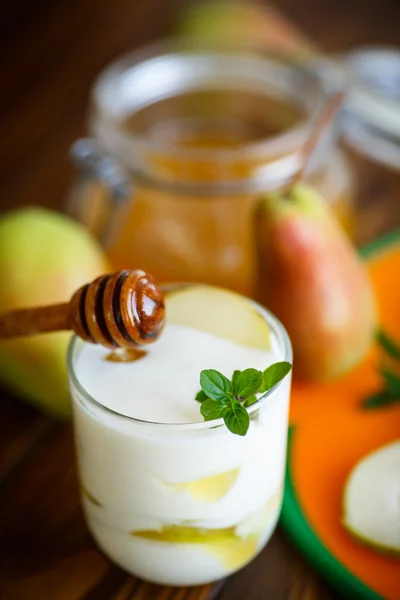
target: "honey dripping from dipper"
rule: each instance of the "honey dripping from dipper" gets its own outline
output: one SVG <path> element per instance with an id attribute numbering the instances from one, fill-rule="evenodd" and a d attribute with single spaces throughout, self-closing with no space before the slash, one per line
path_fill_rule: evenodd
<path id="1" fill-rule="evenodd" d="M 145 357 L 147 353 L 146 350 L 130 348 L 132 349 L 120 348 L 110 352 L 107 356 L 106 356 L 104 360 L 111 362 L 121 363 L 134 362 L 140 359 Z"/>
<path id="2" fill-rule="evenodd" d="M 99 344 L 114 351 L 118 349 L 131 350 L 135 361 L 140 355 L 142 346 L 152 343 L 157 340 L 164 326 L 165 309 L 162 292 L 153 278 L 142 270 L 130 271 L 126 270 L 109 275 L 103 275 L 91 283 L 83 286 L 73 295 L 69 303 L 18 310 L 0 315 L 0 339 L 63 330 L 72 330 L 80 337 L 90 343 Z"/>
<path id="3" fill-rule="evenodd" d="M 80 324 L 85 332 L 87 341 L 91 341 L 90 337 L 94 337 L 98 340 L 102 338 L 101 344 L 108 347 L 112 344 L 113 350 L 104 359 L 113 362 L 133 362 L 145 356 L 147 352 L 137 346 L 157 339 L 163 325 L 164 305 L 160 290 L 150 276 L 142 271 L 125 271 L 100 277 L 91 284 L 85 286 L 78 291 L 76 301 L 79 305 Z M 92 320 L 88 320 L 87 315 L 92 315 Z"/>
<path id="4" fill-rule="evenodd" d="M 92 283 L 84 286 L 78 290 L 71 300 L 71 322 L 76 333 L 88 342 L 100 344 L 111 349 L 121 348 L 128 349 L 151 343 L 157 339 L 164 325 L 164 303 L 161 291 L 153 278 L 142 270 L 122 271 L 109 275 L 101 276 Z"/>

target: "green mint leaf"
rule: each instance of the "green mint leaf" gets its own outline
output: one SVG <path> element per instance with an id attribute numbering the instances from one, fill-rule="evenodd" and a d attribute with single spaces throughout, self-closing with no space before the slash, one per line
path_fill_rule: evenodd
<path id="1" fill-rule="evenodd" d="M 248 407 L 255 403 L 258 399 L 256 395 L 251 395 L 253 396 L 248 397 L 244 403 L 243 402 L 243 406 Z"/>
<path id="2" fill-rule="evenodd" d="M 216 370 L 209 369 L 201 371 L 200 378 L 200 384 L 202 389 L 209 398 L 215 400 L 223 400 L 226 402 L 232 399 L 232 387 L 230 381 L 226 377 Z"/>
<path id="3" fill-rule="evenodd" d="M 394 374 L 386 370 L 382 370 L 380 373 L 384 380 L 386 385 L 386 390 L 394 397 L 400 400 L 400 379 Z"/>
<path id="4" fill-rule="evenodd" d="M 249 368 L 239 373 L 235 378 L 233 385 L 233 393 L 235 397 L 239 400 L 243 400 L 254 394 L 258 392 L 263 380 L 263 373 L 255 369 Z"/>
<path id="5" fill-rule="evenodd" d="M 400 402 L 400 398 L 394 397 L 391 393 L 386 390 L 377 393 L 367 398 L 363 401 L 361 405 L 362 409 L 367 410 L 372 410 L 386 407 L 398 402 Z"/>
<path id="6" fill-rule="evenodd" d="M 208 397 L 203 390 L 201 390 L 196 394 L 195 399 L 196 400 L 201 403 L 208 399 Z"/>
<path id="7" fill-rule="evenodd" d="M 235 388 L 236 381 L 238 376 L 240 375 L 242 371 L 238 370 L 235 370 L 234 372 L 231 380 L 233 389 Z"/>
<path id="8" fill-rule="evenodd" d="M 229 430 L 233 433 L 238 435 L 243 436 L 247 433 L 249 427 L 250 419 L 248 414 L 245 408 L 237 401 L 233 401 L 229 406 L 225 407 L 226 411 L 223 417 L 226 425 Z"/>
<path id="9" fill-rule="evenodd" d="M 292 365 L 288 362 L 278 362 L 273 364 L 264 371 L 262 383 L 259 392 L 263 393 L 275 386 L 278 382 L 282 380 L 292 369 Z"/>
<path id="10" fill-rule="evenodd" d="M 210 399 L 207 399 L 201 404 L 200 411 L 202 415 L 206 421 L 217 419 L 223 417 L 226 413 L 228 409 L 228 406 L 219 404 L 218 402 Z"/>
<path id="11" fill-rule="evenodd" d="M 389 336 L 382 331 L 377 332 L 377 338 L 378 342 L 388 355 L 397 360 L 400 360 L 400 347 L 394 341 L 389 338 Z"/>

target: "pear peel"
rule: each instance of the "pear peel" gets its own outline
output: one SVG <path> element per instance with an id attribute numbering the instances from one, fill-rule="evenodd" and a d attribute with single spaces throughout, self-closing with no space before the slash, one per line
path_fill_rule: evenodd
<path id="1" fill-rule="evenodd" d="M 39 306 L 68 301 L 74 292 L 85 283 L 110 270 L 109 261 L 98 243 L 84 227 L 65 215 L 40 207 L 25 207 L 7 213 L 0 218 L 0 271 L 2 278 L 0 289 L 0 312 L 32 306 Z M 72 414 L 65 360 L 66 350 L 71 336 L 70 332 L 55 332 L 47 334 L 4 340 L 0 342 L 0 382 L 15 394 L 57 418 L 66 419 Z"/>
<path id="2" fill-rule="evenodd" d="M 355 540 L 374 549 L 379 552 L 400 558 L 400 439 L 380 448 L 361 459 L 352 470 L 346 482 L 343 494 L 343 509 L 342 523 Z"/>
<path id="3" fill-rule="evenodd" d="M 303 183 L 298 183 L 285 195 L 273 193 L 263 198 L 259 205 L 255 222 L 259 269 L 257 299 L 279 318 L 288 331 L 294 350 L 297 377 L 313 381 L 326 381 L 340 376 L 358 365 L 365 357 L 374 342 L 377 325 L 377 311 L 375 295 L 366 267 L 322 196 L 313 188 Z"/>
<path id="4" fill-rule="evenodd" d="M 270 332 L 267 324 L 250 302 L 237 293 L 217 287 L 205 285 L 196 285 L 165 293 L 166 316 L 167 322 L 174 324 L 188 326 L 247 347 L 263 350 L 269 350 L 271 346 Z"/>

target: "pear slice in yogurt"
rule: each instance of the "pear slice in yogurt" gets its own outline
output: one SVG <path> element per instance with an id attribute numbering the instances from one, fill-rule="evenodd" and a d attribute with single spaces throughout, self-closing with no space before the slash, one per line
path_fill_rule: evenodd
<path id="1" fill-rule="evenodd" d="M 197 527 L 186 525 L 171 525 L 163 526 L 161 530 L 140 530 L 131 533 L 136 537 L 163 543 L 194 544 L 199 545 L 205 553 L 213 556 L 220 561 L 223 566 L 228 569 L 236 569 L 242 566 L 251 560 L 257 551 L 258 543 L 258 538 L 253 536 L 244 540 L 235 534 L 235 526 L 216 529 L 204 529 Z"/>
<path id="2" fill-rule="evenodd" d="M 252 536 L 262 536 L 263 533 L 276 518 L 278 512 L 279 512 L 282 501 L 283 493 L 283 488 L 281 486 L 268 500 L 265 504 L 245 518 L 236 528 L 236 534 L 242 538 L 248 538 Z"/>
<path id="3" fill-rule="evenodd" d="M 400 556 L 400 439 L 382 447 L 366 456 L 355 465 L 348 478 L 345 487 L 343 497 L 343 524 L 353 537 L 361 543 L 369 546 L 380 552 L 392 554 Z"/>
<path id="4" fill-rule="evenodd" d="M 247 347 L 262 350 L 269 350 L 271 346 L 269 327 L 250 302 L 235 292 L 212 286 L 202 285 L 194 285 L 167 292 L 165 296 L 166 316 L 167 321 L 172 324 L 188 326 Z"/>
<path id="5" fill-rule="evenodd" d="M 102 507 L 102 505 L 93 495 L 83 484 L 80 485 L 81 493 L 85 499 L 89 501 L 93 505 L 98 507 Z"/>
<path id="6" fill-rule="evenodd" d="M 239 474 L 240 468 L 235 468 L 231 470 L 211 476 L 191 481 L 173 484 L 162 482 L 170 489 L 177 492 L 187 492 L 196 501 L 204 503 L 211 503 L 219 501 L 228 493 L 235 483 Z"/>
<path id="7" fill-rule="evenodd" d="M 218 542 L 227 541 L 235 539 L 235 527 L 231 527 L 214 529 L 205 529 L 188 525 L 171 524 L 163 526 L 160 530 L 137 530 L 131 533 L 134 536 L 150 540 L 177 543 L 188 543 L 192 544 Z"/>

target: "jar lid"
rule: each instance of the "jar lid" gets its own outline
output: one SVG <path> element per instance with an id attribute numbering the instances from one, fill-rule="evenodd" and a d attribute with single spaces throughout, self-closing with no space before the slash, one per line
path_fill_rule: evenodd
<path id="1" fill-rule="evenodd" d="M 335 65 L 343 75 L 349 91 L 347 100 L 344 107 L 341 122 L 342 133 L 347 142 L 360 153 L 376 161 L 395 169 L 400 169 L 400 50 L 388 47 L 361 47 L 339 58 Z"/>

